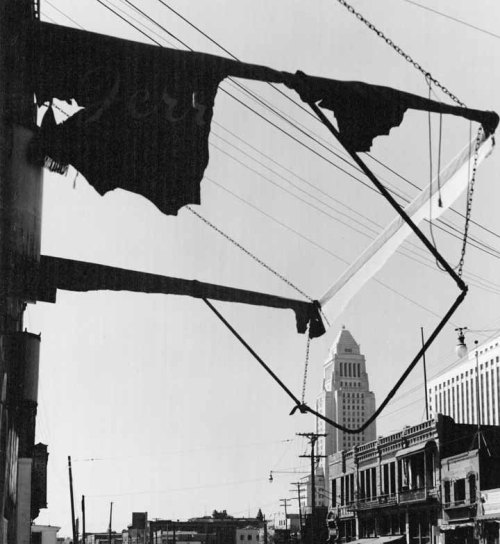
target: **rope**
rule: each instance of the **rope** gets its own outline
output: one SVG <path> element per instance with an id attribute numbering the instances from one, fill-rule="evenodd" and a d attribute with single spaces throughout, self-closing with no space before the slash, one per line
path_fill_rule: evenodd
<path id="1" fill-rule="evenodd" d="M 431 113 L 429 110 L 428 115 L 428 129 L 429 151 L 429 231 L 432 242 L 436 250 L 438 250 L 436 240 L 434 234 L 434 224 L 432 215 L 433 209 L 432 189 L 433 179 L 433 162 L 432 139 L 432 130 Z M 442 208 L 440 174 L 441 164 L 441 153 L 442 131 L 442 115 L 440 115 L 439 134 L 438 157 L 437 182 L 438 186 L 438 206 Z M 426 76 L 426 80 L 428 87 L 428 94 L 430 100 L 432 91 L 432 83 L 429 77 Z M 438 269 L 442 271 L 446 271 L 441 265 L 437 259 L 434 260 Z"/>
<path id="2" fill-rule="evenodd" d="M 377 34 L 377 36 L 381 38 L 393 49 L 408 62 L 411 64 L 443 92 L 456 103 L 462 107 L 466 107 L 464 103 L 457 98 L 456 96 L 437 80 L 417 62 L 400 47 L 396 44 L 374 25 L 369 21 L 360 13 L 356 11 L 353 7 L 344 0 L 336 0 L 344 7 L 371 30 Z"/>
<path id="3" fill-rule="evenodd" d="M 313 299 L 284 276 L 276 271 L 266 263 L 243 246 L 203 216 L 198 212 L 194 210 L 191 206 L 187 205 L 186 208 L 203 222 L 214 230 L 240 250 L 251 258 L 260 265 L 292 288 L 313 303 Z"/>

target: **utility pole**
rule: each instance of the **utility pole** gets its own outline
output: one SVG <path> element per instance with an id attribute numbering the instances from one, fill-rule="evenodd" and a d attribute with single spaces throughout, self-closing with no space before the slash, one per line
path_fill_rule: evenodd
<path id="1" fill-rule="evenodd" d="M 426 416 L 426 420 L 430 419 L 429 418 L 428 398 L 427 387 L 426 361 L 425 350 L 422 355 L 423 366 L 424 376 L 424 384 L 425 398 Z M 425 345 L 423 327 L 421 327 L 421 335 L 422 347 Z"/>
<path id="2" fill-rule="evenodd" d="M 280 505 L 284 507 L 285 515 L 285 541 L 287 542 L 289 541 L 288 524 L 288 515 L 287 510 L 288 504 L 291 500 L 286 498 L 281 498 L 283 499 L 280 499 Z"/>
<path id="3" fill-rule="evenodd" d="M 68 466 L 69 476 L 70 492 L 71 510 L 72 524 L 73 544 L 78 544 L 77 539 L 77 534 L 75 516 L 74 498 L 73 489 L 73 478 L 72 473 L 71 456 L 68 456 Z"/>
<path id="4" fill-rule="evenodd" d="M 304 485 L 300 482 L 293 482 L 290 484 L 296 486 L 299 514 L 299 525 L 300 531 L 302 534 L 302 525 L 303 527 L 302 518 L 301 497 L 301 485 Z"/>
<path id="5" fill-rule="evenodd" d="M 112 532 L 112 516 L 113 502 L 111 502 L 110 505 L 110 516 L 109 520 L 108 537 L 108 544 L 111 544 Z"/>
<path id="6" fill-rule="evenodd" d="M 316 498 L 315 473 L 315 462 L 317 458 L 325 456 L 320 456 L 315 454 L 315 447 L 317 440 L 321 437 L 326 437 L 327 435 L 323 433 L 297 433 L 298 436 L 302 436 L 307 437 L 311 446 L 311 455 L 302 455 L 299 457 L 305 457 L 310 458 L 311 462 L 311 472 L 310 476 L 311 480 L 311 519 L 310 540 L 311 544 L 314 544 L 314 532 L 315 520 Z"/>
<path id="7" fill-rule="evenodd" d="M 86 544 L 86 530 L 85 509 L 85 497 L 83 494 L 81 499 L 82 519 L 82 544 Z"/>

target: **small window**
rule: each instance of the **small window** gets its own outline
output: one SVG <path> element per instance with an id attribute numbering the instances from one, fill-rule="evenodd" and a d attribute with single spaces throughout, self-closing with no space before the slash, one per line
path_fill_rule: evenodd
<path id="1" fill-rule="evenodd" d="M 459 504 L 463 504 L 465 501 L 465 492 L 466 488 L 465 483 L 465 479 L 459 479 L 461 480 L 456 480 L 454 483 L 454 501 L 455 505 Z"/>
<path id="2" fill-rule="evenodd" d="M 469 483 L 469 499 L 470 503 L 475 503 L 476 501 L 477 491 L 476 482 L 476 478 L 474 474 L 471 474 L 468 479 Z"/>
<path id="3" fill-rule="evenodd" d="M 444 500 L 446 505 L 449 505 L 451 501 L 451 495 L 450 491 L 451 489 L 450 485 L 450 481 L 444 481 Z"/>
<path id="4" fill-rule="evenodd" d="M 242 534 L 240 534 L 240 540 L 244 540 L 244 535 Z"/>
<path id="5" fill-rule="evenodd" d="M 247 540 L 251 541 L 249 540 L 252 540 L 252 535 L 250 534 L 248 534 L 247 539 Z"/>

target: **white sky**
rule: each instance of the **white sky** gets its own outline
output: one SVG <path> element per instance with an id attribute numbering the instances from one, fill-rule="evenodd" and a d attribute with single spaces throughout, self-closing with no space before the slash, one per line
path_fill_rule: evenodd
<path id="1" fill-rule="evenodd" d="M 289 483 L 299 476 L 275 473 L 273 485 L 267 482 L 269 471 L 308 466 L 306 445 L 295 433 L 315 429 L 312 416 L 288 415 L 293 404 L 200 301 L 182 297 L 99 292 L 86 294 L 59 292 L 57 303 L 30 306 L 25 319 L 29 331 L 42 333 L 41 368 L 37 439 L 49 445 L 48 507 L 36 522 L 62 526 L 61 534 L 70 535 L 70 510 L 66 455 L 73 456 L 76 500 L 87 496 L 87 531 L 105 531 L 112 500 L 114 528 L 119 531 L 131 522 L 131 511 L 147 511 L 150 518 L 182 519 L 226 508 L 232 515 L 255 515 L 260 506 L 267 515 L 279 509 L 279 498 L 291 496 Z M 373 192 L 297 144 L 219 91 L 211 136 L 211 157 L 202 186 L 202 204 L 197 210 L 310 295 L 318 298 L 371 240 L 350 227 L 369 234 L 394 217 L 387 204 Z M 164 216 L 144 198 L 118 190 L 101 198 L 80 175 L 73 190 L 74 171 L 66 178 L 45 174 L 42 253 L 292 296 L 294 292 L 183 209 L 176 218 Z M 244 61 L 315 75 L 387 85 L 427 96 L 425 78 L 334 0 L 258 0 L 174 1 L 169 4 Z M 380 403 L 420 346 L 420 326 L 429 334 L 459 292 L 453 284 L 418 247 L 406 245 L 406 252 L 420 262 L 398 255 L 375 277 L 412 301 L 371 280 L 324 337 L 312 343 L 306 400 L 312 405 L 321 388 L 322 364 L 342 323 L 351 331 L 366 356 L 372 390 Z M 500 111 L 498 93 L 500 40 L 424 10 L 404 0 L 353 0 L 352 4 L 470 107 Z M 469 296 L 428 354 L 428 373 L 431 377 L 454 361 L 455 325 L 483 331 L 469 334 L 468 341 L 483 340 L 500 327 L 498 258 L 469 246 L 465 271 L 471 286 Z M 306 339 L 296 333 L 293 312 L 218 303 L 217 307 L 300 397 Z M 377 158 L 422 188 L 428 181 L 429 161 L 426 113 L 409 112 L 401 126 L 375 142 L 372 151 Z M 93 0 L 42 0 L 42 14 L 61 24 L 73 25 L 52 7 L 56 6 L 86 29 L 143 41 L 141 36 Z M 424 418 L 422 371 L 419 366 L 378 422 L 378 434 L 386 434 Z M 500 231 L 498 173 L 500 158 L 498 151 L 480 167 L 472 218 L 495 233 Z M 496 1 L 420 0 L 433 8 L 497 34 L 500 8 Z M 135 0 L 136 4 L 195 50 L 224 54 L 155 0 Z M 264 84 L 242 82 L 333 147 L 339 147 L 319 123 Z M 445 117 L 443 129 L 443 164 L 468 141 L 469 123 Z M 435 229 L 437 245 L 453 264 L 459 261 L 460 241 Z M 369 165 L 398 192 L 413 197 L 416 189 L 370 160 Z M 253 108 L 339 164 L 339 160 L 252 101 Z M 316 247 L 229 194 L 210 179 L 316 243 Z M 500 251 L 500 239 L 472 224 L 471 236 Z M 317 208 L 310 207 L 224 154 L 221 149 Z M 463 232 L 463 218 L 449 211 L 443 218 Z M 248 101 L 228 80 L 221 87 Z M 255 148 L 295 174 L 258 155 Z M 162 32 L 135 14 L 151 31 Z M 119 8 L 128 9 L 120 0 L 111 0 Z M 454 208 L 464 213 L 463 198 Z M 300 176 L 323 193 L 294 177 Z"/>

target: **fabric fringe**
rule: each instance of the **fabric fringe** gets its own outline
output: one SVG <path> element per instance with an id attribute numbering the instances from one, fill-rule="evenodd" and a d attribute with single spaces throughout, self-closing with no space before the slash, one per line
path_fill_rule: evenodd
<path id="1" fill-rule="evenodd" d="M 67 164 L 63 164 L 55 160 L 48 156 L 45 156 L 43 166 L 53 172 L 55 172 L 62 175 L 67 175 L 68 169 L 69 169 L 69 165 Z"/>

